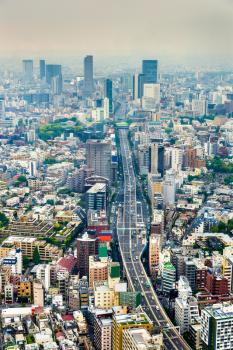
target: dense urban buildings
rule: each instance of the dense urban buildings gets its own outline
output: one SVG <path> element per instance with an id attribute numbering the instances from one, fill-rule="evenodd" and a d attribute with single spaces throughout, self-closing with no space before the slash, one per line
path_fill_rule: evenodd
<path id="1" fill-rule="evenodd" d="M 93 56 L 87 55 L 79 72 L 58 60 L 40 59 L 24 59 L 20 71 L 0 70 L 0 261 L 1 325 L 0 338 L 8 350 L 63 350 L 88 349 L 145 350 L 232 349 L 231 324 L 233 292 L 233 190 L 233 122 L 233 74 L 229 71 L 202 71 L 197 74 L 187 69 L 166 71 L 154 56 L 138 61 L 138 69 L 123 67 L 115 71 L 100 72 L 97 62 L 93 73 Z"/>

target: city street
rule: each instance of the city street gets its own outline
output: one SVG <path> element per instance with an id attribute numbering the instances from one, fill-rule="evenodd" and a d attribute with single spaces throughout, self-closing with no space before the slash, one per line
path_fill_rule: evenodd
<path id="1" fill-rule="evenodd" d="M 122 158 L 124 181 L 124 196 L 123 203 L 119 205 L 117 219 L 117 233 L 119 244 L 119 248 L 122 259 L 125 274 L 127 278 L 130 287 L 132 291 L 137 291 L 141 292 L 142 298 L 141 308 L 147 313 L 154 325 L 155 331 L 163 331 L 164 337 L 164 343 L 167 349 L 189 349 L 189 347 L 185 342 L 173 325 L 160 304 L 158 298 L 148 277 L 141 261 L 141 255 L 146 243 L 146 220 L 145 213 L 148 212 L 141 207 L 146 205 L 140 201 L 144 198 L 140 192 L 140 186 L 137 186 L 137 181 L 134 170 L 131 152 L 128 140 L 128 131 L 124 129 L 119 131 L 120 139 L 120 150 Z"/>

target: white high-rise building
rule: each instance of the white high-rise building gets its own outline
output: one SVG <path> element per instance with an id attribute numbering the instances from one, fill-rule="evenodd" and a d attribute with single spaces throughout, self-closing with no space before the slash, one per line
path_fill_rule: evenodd
<path id="1" fill-rule="evenodd" d="M 37 167 L 37 163 L 34 159 L 34 161 L 30 161 L 29 164 L 29 173 L 31 177 L 37 177 L 38 173 Z"/>
<path id="2" fill-rule="evenodd" d="M 87 166 L 90 168 L 94 169 L 95 175 L 97 175 L 105 177 L 108 179 L 112 178 L 111 177 L 111 141 L 109 140 L 88 140 L 86 144 Z"/>
<path id="3" fill-rule="evenodd" d="M 142 107 L 143 109 L 148 110 L 156 110 L 156 107 L 158 107 L 160 103 L 160 84 L 144 84 L 143 87 Z"/>
<path id="4" fill-rule="evenodd" d="M 109 98 L 105 97 L 103 101 L 104 118 L 104 119 L 108 119 L 109 117 Z"/>
<path id="5" fill-rule="evenodd" d="M 149 169 L 151 174 L 158 174 L 158 143 L 154 142 L 155 143 L 151 143 L 149 147 L 150 163 L 150 169 Z"/>
<path id="6" fill-rule="evenodd" d="M 180 328 L 181 335 L 182 334 L 189 330 L 189 326 L 194 322 L 195 322 L 199 319 L 199 315 L 198 304 L 196 298 L 192 297 L 191 297 L 187 299 L 186 300 L 182 298 L 176 298 L 175 301 L 175 319 L 177 324 Z"/>
<path id="7" fill-rule="evenodd" d="M 163 193 L 164 205 L 167 206 L 174 205 L 175 201 L 176 190 L 175 173 L 175 172 L 171 170 L 173 169 L 169 170 L 166 173 L 165 179 L 163 183 Z"/>
<path id="8" fill-rule="evenodd" d="M 39 264 L 34 267 L 31 272 L 36 274 L 36 279 L 37 279 L 42 282 L 43 286 L 44 286 L 45 290 L 48 290 L 50 286 L 50 274 L 51 266 L 48 264 Z"/>
<path id="9" fill-rule="evenodd" d="M 111 350 L 112 348 L 112 322 L 113 324 L 112 318 L 108 316 L 108 310 L 105 310 L 105 315 L 103 311 L 103 310 L 100 309 L 96 311 L 96 312 L 94 320 L 94 344 L 96 349 L 99 350 Z"/>
<path id="10" fill-rule="evenodd" d="M 96 122 L 103 121 L 105 118 L 105 112 L 103 108 L 102 107 L 98 107 L 92 110 L 92 119 Z"/>
<path id="11" fill-rule="evenodd" d="M 171 168 L 176 171 L 177 171 L 181 170 L 183 159 L 183 151 L 181 149 L 177 148 L 172 148 L 171 155 Z"/>
<path id="12" fill-rule="evenodd" d="M 133 99 L 136 100 L 139 98 L 139 75 L 137 74 L 135 74 L 133 78 Z"/>
<path id="13" fill-rule="evenodd" d="M 143 97 L 146 98 L 150 98 L 154 99 L 156 104 L 159 104 L 160 102 L 160 84 L 150 84 L 148 83 L 143 85 Z"/>
<path id="14" fill-rule="evenodd" d="M 34 128 L 33 128 L 29 130 L 28 129 L 27 136 L 27 141 L 30 142 L 35 142 L 36 138 L 36 133 Z"/>
<path id="15" fill-rule="evenodd" d="M 207 114 L 207 101 L 203 99 L 193 99 L 192 102 L 192 110 L 195 116 L 203 116 Z"/>
<path id="16" fill-rule="evenodd" d="M 184 276 L 180 276 L 180 279 L 179 279 L 177 288 L 178 292 L 178 297 L 183 299 L 186 300 L 190 297 L 192 296 L 192 290 L 189 284 L 188 278 Z"/>
<path id="17" fill-rule="evenodd" d="M 27 59 L 22 61 L 23 65 L 23 76 L 25 80 L 29 82 L 30 81 L 33 79 L 33 60 L 29 59 Z"/>
<path id="18" fill-rule="evenodd" d="M 221 304 L 216 304 L 208 306 L 202 310 L 201 315 L 201 336 L 202 340 L 205 344 L 205 345 L 214 350 L 233 350 L 233 305 L 229 303 L 223 303 Z"/>

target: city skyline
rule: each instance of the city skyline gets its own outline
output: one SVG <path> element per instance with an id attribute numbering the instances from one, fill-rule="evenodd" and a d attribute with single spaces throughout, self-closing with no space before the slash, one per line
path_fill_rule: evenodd
<path id="1" fill-rule="evenodd" d="M 0 0 L 0 325 L 0 346 L 6 350 L 215 350 L 233 350 L 233 45 L 231 35 L 233 31 L 233 0 L 100 0 L 96 2 L 88 0 Z"/>

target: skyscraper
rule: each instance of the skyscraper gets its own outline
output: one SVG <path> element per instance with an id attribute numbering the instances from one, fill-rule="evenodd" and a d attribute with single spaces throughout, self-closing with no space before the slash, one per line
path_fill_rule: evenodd
<path id="1" fill-rule="evenodd" d="M 152 174 L 157 174 L 158 172 L 158 143 L 151 143 L 150 147 L 149 148 L 149 172 Z"/>
<path id="2" fill-rule="evenodd" d="M 164 153 L 165 149 L 164 151 L 164 146 L 163 144 L 159 144 L 158 149 L 158 173 L 160 173 L 162 178 L 164 175 Z"/>
<path id="3" fill-rule="evenodd" d="M 93 255 L 97 255 L 98 251 L 98 242 L 96 238 L 89 238 L 88 234 L 86 232 L 82 237 L 77 239 L 77 266 L 79 270 L 81 278 L 83 276 L 89 276 L 89 256 Z"/>
<path id="4" fill-rule="evenodd" d="M 106 79 L 105 84 L 105 98 L 106 96 L 109 100 L 109 114 L 111 115 L 113 112 L 113 107 L 112 90 L 112 80 L 108 79 Z"/>
<path id="5" fill-rule="evenodd" d="M 87 165 L 89 168 L 93 168 L 96 175 L 102 176 L 108 178 L 106 179 L 110 179 L 111 175 L 111 143 L 110 141 L 102 140 L 104 141 L 96 140 L 88 140 L 86 144 L 87 158 Z"/>
<path id="6" fill-rule="evenodd" d="M 92 94 L 94 89 L 93 72 L 93 56 L 89 55 L 84 58 L 84 94 L 88 96 Z"/>
<path id="7" fill-rule="evenodd" d="M 149 244 L 149 269 L 151 276 L 155 279 L 157 276 L 159 269 L 159 258 L 161 246 L 161 236 L 158 234 L 152 234 L 150 235 Z"/>
<path id="8" fill-rule="evenodd" d="M 142 74 L 144 75 L 143 82 L 144 84 L 153 83 L 157 83 L 157 71 L 158 61 L 156 60 L 143 60 L 142 65 Z"/>
<path id="9" fill-rule="evenodd" d="M 29 59 L 26 59 L 22 61 L 23 65 L 23 76 L 26 81 L 31 81 L 33 77 L 33 60 Z"/>
<path id="10" fill-rule="evenodd" d="M 40 78 L 41 80 L 45 78 L 46 70 L 45 60 L 43 60 L 41 59 L 39 63 L 40 67 Z"/>
<path id="11" fill-rule="evenodd" d="M 138 82 L 138 74 L 135 74 L 133 77 L 133 99 L 136 100 L 138 99 L 138 89 L 139 91 Z"/>
<path id="12" fill-rule="evenodd" d="M 160 143 L 155 141 L 152 142 L 149 147 L 149 172 L 153 174 L 157 174 L 158 172 L 163 178 L 164 172 L 164 145 Z M 160 139 L 156 140 L 159 141 L 159 140 Z"/>
<path id="13" fill-rule="evenodd" d="M 135 74 L 133 78 L 133 97 L 135 101 L 143 96 L 143 89 L 144 75 L 142 74 Z"/>
<path id="14" fill-rule="evenodd" d="M 232 330 L 233 324 L 233 305 L 225 302 L 220 304 L 220 303 L 213 305 L 209 305 L 204 308 L 201 313 L 201 338 L 208 349 L 214 349 L 212 350 L 223 349 L 232 349 L 233 339 L 233 334 Z"/>
<path id="15" fill-rule="evenodd" d="M 46 66 L 46 81 L 50 86 L 51 88 L 53 85 L 53 89 L 54 91 L 54 87 L 56 81 L 56 94 L 60 94 L 62 91 L 62 74 L 61 65 L 53 64 L 49 64 L 47 65 Z M 57 79 L 54 79 L 55 78 Z"/>

